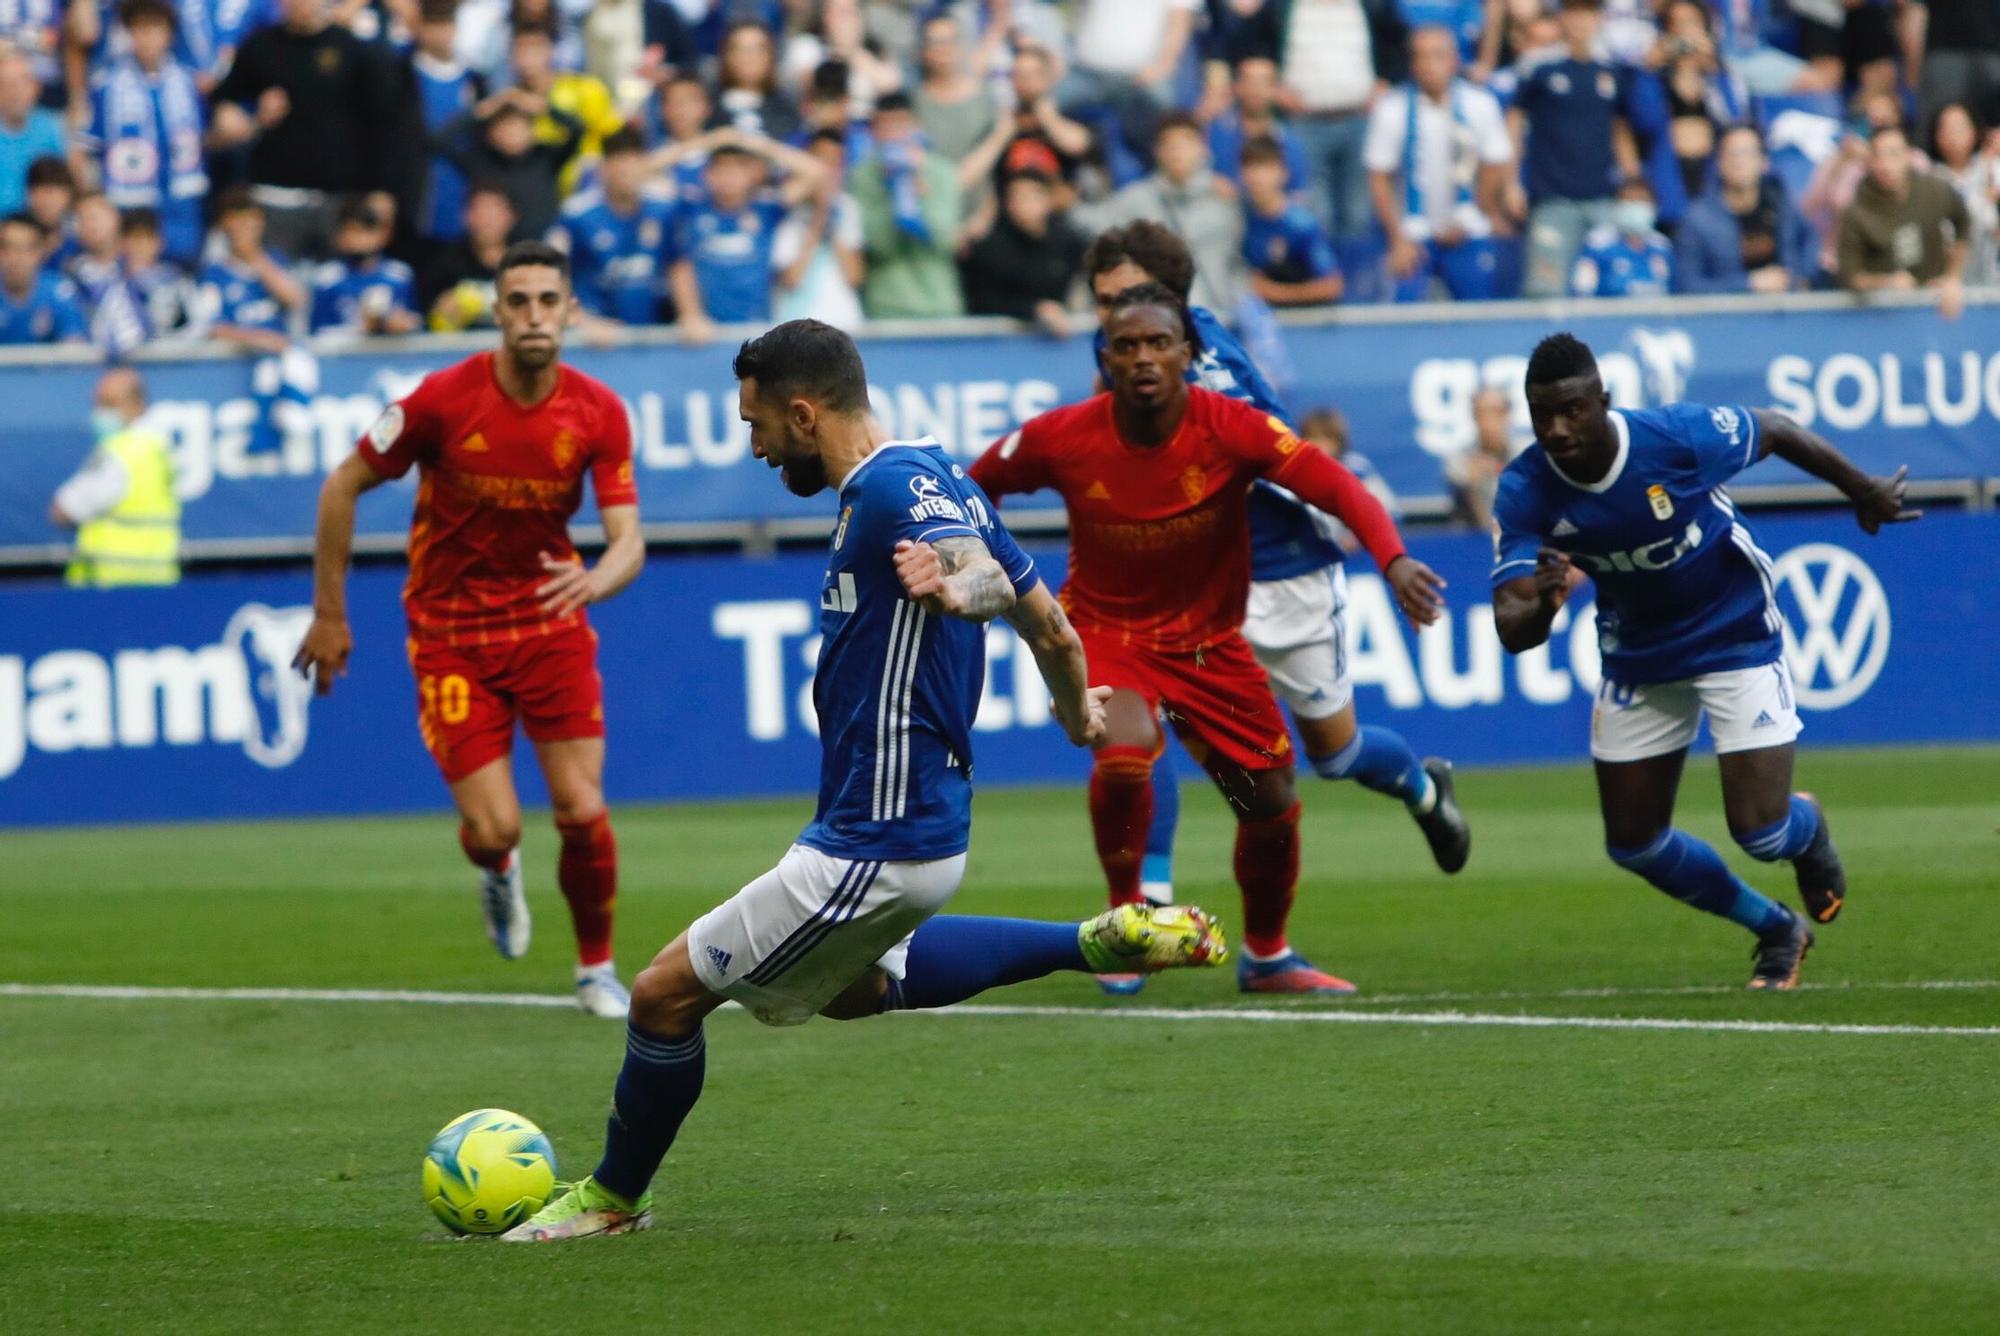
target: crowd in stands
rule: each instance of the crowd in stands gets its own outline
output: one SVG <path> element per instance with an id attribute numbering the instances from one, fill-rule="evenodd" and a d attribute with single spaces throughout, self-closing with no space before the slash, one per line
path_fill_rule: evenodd
<path id="1" fill-rule="evenodd" d="M 1135 218 L 1161 219 L 1185 236 L 1199 263 L 1195 299 L 1236 322 L 1336 302 L 1935 288 L 1941 311 L 1955 314 L 1966 283 L 1994 281 L 2000 190 L 2000 5 L 1983 0 L 573 0 L 8 0 L 0 5 L 0 343 L 91 341 L 113 356 L 154 340 L 223 339 L 276 360 L 300 339 L 463 329 L 487 320 L 493 272 L 510 241 L 548 236 L 570 252 L 589 332 L 667 324 L 698 342 L 720 325 L 813 315 L 837 324 L 991 313 L 1070 333 L 1086 306 L 1078 269 L 1092 233 Z"/>

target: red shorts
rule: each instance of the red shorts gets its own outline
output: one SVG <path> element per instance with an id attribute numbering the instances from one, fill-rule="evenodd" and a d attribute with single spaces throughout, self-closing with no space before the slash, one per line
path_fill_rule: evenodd
<path id="1" fill-rule="evenodd" d="M 1206 765 L 1211 752 L 1251 772 L 1291 767 L 1291 734 L 1270 689 L 1268 677 L 1247 642 L 1237 634 L 1197 652 L 1167 652 L 1123 644 L 1114 636 L 1079 632 L 1086 648 L 1089 684 L 1135 690 L 1157 709 L 1163 706 L 1168 719 L 1196 759 Z"/>
<path id="2" fill-rule="evenodd" d="M 452 647 L 433 641 L 408 640 L 408 652 L 418 688 L 419 725 L 423 740 L 447 782 L 454 783 L 485 765 L 510 754 L 517 716 L 530 740 L 538 742 L 604 736 L 602 682 L 596 663 L 597 636 L 582 620 L 565 629 L 512 642 Z"/>

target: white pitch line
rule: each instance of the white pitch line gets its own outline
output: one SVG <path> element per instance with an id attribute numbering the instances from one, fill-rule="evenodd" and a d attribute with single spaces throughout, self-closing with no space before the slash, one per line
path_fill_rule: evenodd
<path id="1" fill-rule="evenodd" d="M 1521 991 L 1471 991 L 1387 994 L 1362 993 L 1327 1001 L 1338 1001 L 1346 1005 L 1553 1000 L 1592 1000 L 1649 997 L 1734 996 L 1746 991 L 1739 985 L 1689 985 L 1685 986 L 1621 986 Z M 1795 991 L 1822 994 L 1871 991 L 1947 991 L 2000 989 L 2000 980 L 1927 980 L 1919 981 L 1861 981 L 1837 983 L 1801 983 Z"/>
<path id="2" fill-rule="evenodd" d="M 1364 1011 L 1340 1009 L 1105 1007 L 963 1004 L 951 1008 L 914 1012 L 910 1015 L 945 1017 L 1072 1017 L 1264 1024 L 1394 1024 L 1428 1026 L 1686 1031 L 1883 1036 L 1937 1035 L 1941 1036 L 2000 1037 L 2000 1027 L 1942 1026 L 1706 1019 L 1564 1016 L 1450 1011 Z M 251 1001 L 471 1005 L 565 1009 L 575 1004 L 564 995 L 357 989 L 226 988 L 0 983 L 0 997 L 160 1001 Z"/>

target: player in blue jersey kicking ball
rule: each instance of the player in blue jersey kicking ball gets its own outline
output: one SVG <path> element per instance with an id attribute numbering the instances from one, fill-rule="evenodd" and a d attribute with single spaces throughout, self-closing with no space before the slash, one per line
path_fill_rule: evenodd
<path id="1" fill-rule="evenodd" d="M 1004 616 L 1023 637 L 1049 687 L 1054 714 L 1072 743 L 1084 747 L 1103 736 L 1106 689 L 1088 687 L 1083 646 L 1065 614 L 974 482 L 931 441 L 891 442 L 869 414 L 865 373 L 854 341 L 831 326 L 808 320 L 788 322 L 743 345 L 733 364 L 752 447 L 800 497 L 835 488 L 840 503 L 820 599 L 822 646 L 812 692 L 823 749 L 817 813 L 780 862 L 677 936 L 633 982 L 626 1054 L 598 1168 L 503 1237 L 518 1243 L 644 1230 L 651 1223 L 650 1183 L 704 1084 L 704 1017 L 730 999 L 770 1025 L 949 1006 L 990 988 L 1062 971 L 1146 970 L 1217 963 L 1226 955 L 1220 929 L 1198 908 L 1121 906 L 1084 923 L 936 915 L 960 884 L 969 840 L 973 722 L 984 678 L 985 622 Z"/>
<path id="2" fill-rule="evenodd" d="M 1303 739 L 1306 762 L 1324 780 L 1348 780 L 1401 801 L 1421 830 L 1440 869 L 1456 874 L 1467 862 L 1472 836 L 1456 800 L 1450 762 L 1440 757 L 1421 758 L 1393 728 L 1358 723 L 1347 662 L 1345 557 L 1334 519 L 1280 488 L 1260 481 L 1248 498 L 1252 548 L 1252 582 L 1243 633 Z M 1084 257 L 1101 321 L 1121 293 L 1148 282 L 1159 282 L 1186 302 L 1194 280 L 1194 258 L 1180 235 L 1159 222 L 1139 221 L 1100 234 Z M 1188 382 L 1245 402 L 1289 424 L 1291 418 L 1241 345 L 1213 313 L 1194 305 L 1188 309 L 1198 346 L 1187 373 Z M 1149 901 L 1164 902 L 1172 898 L 1172 848 L 1179 810 L 1178 782 L 1164 751 L 1150 770 L 1152 816 L 1145 851 L 1128 851 L 1139 863 L 1138 888 Z M 1246 939 L 1239 954 L 1239 988 L 1252 993 L 1350 993 L 1355 985 L 1316 967 L 1290 947 L 1274 946 L 1262 954 Z M 1146 981 L 1141 974 L 1100 975 L 1100 987 L 1116 996 L 1137 993 Z M 1106 864 L 1114 903 L 1122 898 L 1122 868 Z M 1110 788 L 1123 777 L 1108 772 L 1094 779 L 1094 788 Z M 1102 375 L 1106 340 L 1100 329 L 1095 350 Z"/>
<path id="3" fill-rule="evenodd" d="M 1791 789 L 1800 721 L 1786 661 L 1770 563 L 1722 488 L 1730 477 L 1773 455 L 1841 489 L 1866 533 L 1921 517 L 1904 505 L 1906 469 L 1887 479 L 1867 477 L 1822 439 L 1777 412 L 1686 403 L 1649 411 L 1612 410 L 1591 350 L 1569 334 L 1555 334 L 1534 348 L 1525 387 L 1537 443 L 1510 463 L 1498 487 L 1494 612 L 1503 646 L 1517 654 L 1544 644 L 1580 573 L 1595 581 L 1603 677 L 1593 715 L 1591 740 L 1608 853 L 1614 862 L 1694 908 L 1728 918 L 1755 934 L 1753 989 L 1791 989 L 1815 937 L 1803 918 L 1737 879 L 1711 846 L 1672 826 L 1676 794 L 1689 747 L 1706 713 L 1718 757 L 1727 823 L 1737 844 L 1758 861 L 1791 861 L 1805 911 L 1819 924 L 1833 921 L 1847 896 L 1844 872 L 1819 802 Z"/>

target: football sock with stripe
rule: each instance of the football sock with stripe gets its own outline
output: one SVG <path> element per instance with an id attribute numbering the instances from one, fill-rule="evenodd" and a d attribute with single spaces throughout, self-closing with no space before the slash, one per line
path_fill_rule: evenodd
<path id="1" fill-rule="evenodd" d="M 1151 824 L 1153 797 L 1151 782 L 1154 754 L 1151 748 L 1111 745 L 1097 751 L 1089 784 L 1089 809 L 1097 854 L 1105 876 L 1112 906 L 1140 900 L 1140 878 L 1147 833 Z"/>
<path id="2" fill-rule="evenodd" d="M 1795 794 L 1790 799 L 1789 811 L 1785 817 L 1760 829 L 1734 834 L 1739 846 L 1753 857 L 1768 862 L 1792 860 L 1805 853 L 1817 837 L 1821 825 L 1818 811 L 1810 801 Z"/>
<path id="3" fill-rule="evenodd" d="M 1614 863 L 1640 876 L 1670 896 L 1697 909 L 1730 919 L 1762 937 L 1791 923 L 1790 912 L 1734 876 L 1713 846 L 1671 827 L 1651 844 L 1641 848 L 1606 847 Z"/>
<path id="4" fill-rule="evenodd" d="M 1180 812 L 1179 778 L 1164 751 L 1154 764 L 1151 777 L 1152 815 L 1141 865 L 1141 888 L 1148 898 L 1153 898 L 1156 888 L 1171 894 L 1173 846 Z"/>
<path id="5" fill-rule="evenodd" d="M 1331 780 L 1351 779 L 1373 791 L 1400 798 L 1407 806 L 1426 812 L 1435 799 L 1435 785 L 1406 740 L 1401 735 L 1385 727 L 1366 725 L 1359 727 L 1350 742 L 1334 755 L 1310 759 L 1312 768 L 1320 777 Z"/>
<path id="6" fill-rule="evenodd" d="M 1234 871 L 1243 897 L 1243 948 L 1259 957 L 1270 958 L 1286 952 L 1286 923 L 1296 890 L 1300 861 L 1299 804 L 1295 803 L 1285 814 L 1270 820 L 1244 820 L 1239 822 L 1234 853 Z"/>
<path id="7" fill-rule="evenodd" d="M 890 981 L 882 1003 L 882 1011 L 944 1007 L 965 1000 L 989 989 L 1029 980 L 1062 970 L 1088 971 L 1089 966 L 1080 947 L 1078 924 L 995 917 L 944 915 L 929 919 L 915 931 L 907 955 L 904 979 Z"/>
<path id="8" fill-rule="evenodd" d="M 557 880 L 570 912 L 577 942 L 579 964 L 590 966 L 611 960 L 613 915 L 617 878 L 617 848 L 608 813 L 602 813 L 588 822 L 555 822 L 561 841 Z"/>
<path id="9" fill-rule="evenodd" d="M 636 1201 L 648 1188 L 684 1120 L 701 1095 L 705 1074 L 705 1042 L 703 1029 L 697 1028 L 690 1035 L 669 1036 L 652 1033 L 628 1023 L 626 1057 L 616 1084 L 603 1157 L 591 1176 L 600 1186 L 629 1202 Z"/>

